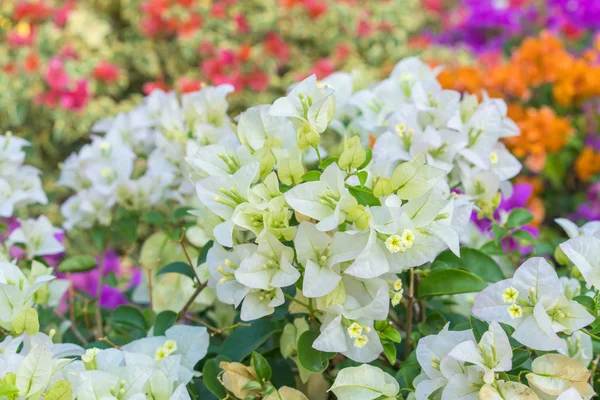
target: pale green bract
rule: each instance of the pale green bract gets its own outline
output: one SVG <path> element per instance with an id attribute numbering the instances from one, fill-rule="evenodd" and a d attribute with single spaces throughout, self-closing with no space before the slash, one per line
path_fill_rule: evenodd
<path id="1" fill-rule="evenodd" d="M 394 399 L 399 392 L 399 384 L 392 376 L 375 367 L 365 364 L 358 367 L 350 367 L 341 370 L 335 380 L 330 390 L 340 399 L 355 400 L 385 399 L 387 398 Z"/>

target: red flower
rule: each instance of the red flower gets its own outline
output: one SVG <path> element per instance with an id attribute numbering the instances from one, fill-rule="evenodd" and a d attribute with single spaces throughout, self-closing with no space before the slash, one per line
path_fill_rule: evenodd
<path id="1" fill-rule="evenodd" d="M 184 77 L 180 77 L 177 82 L 177 85 L 181 93 L 188 93 L 198 91 L 202 89 L 206 85 L 200 80 Z"/>
<path id="2" fill-rule="evenodd" d="M 120 72 L 118 66 L 110 63 L 106 61 L 102 60 L 98 64 L 93 71 L 93 75 L 95 78 L 108 84 L 116 82 L 119 78 Z"/>
<path id="3" fill-rule="evenodd" d="M 243 14 L 239 14 L 234 17 L 234 21 L 235 21 L 238 33 L 249 33 L 251 30 L 249 25 L 246 19 Z"/>
<path id="4" fill-rule="evenodd" d="M 317 77 L 317 79 L 322 79 L 332 74 L 336 69 L 334 63 L 330 59 L 326 58 L 318 61 L 316 63 L 311 70 L 311 74 L 315 74 Z"/>
<path id="5" fill-rule="evenodd" d="M 366 37 L 371 35 L 373 30 L 372 26 L 366 21 L 362 19 L 359 22 L 357 29 L 357 33 L 359 37 Z"/>
<path id="6" fill-rule="evenodd" d="M 33 23 L 40 22 L 50 17 L 53 13 L 53 9 L 42 1 L 38 2 L 22 2 L 17 4 L 14 9 L 12 18 L 17 21 L 26 20 Z"/>
<path id="7" fill-rule="evenodd" d="M 286 64 L 289 58 L 290 52 L 290 48 L 286 42 L 275 32 L 269 32 L 266 36 L 264 43 L 265 49 L 271 54 L 278 58 L 281 64 Z"/>
<path id="8" fill-rule="evenodd" d="M 309 13 L 313 18 L 317 18 L 323 15 L 328 9 L 328 8 L 327 4 L 316 0 L 303 0 L 303 4 Z"/>
<path id="9" fill-rule="evenodd" d="M 165 82 L 161 80 L 156 80 L 158 81 L 153 81 L 144 83 L 142 87 L 142 89 L 145 95 L 149 95 L 151 93 L 155 90 L 161 90 L 166 92 L 170 90 L 170 88 Z"/>
<path id="10" fill-rule="evenodd" d="M 38 68 L 40 64 L 40 60 L 38 55 L 34 53 L 30 53 L 25 59 L 23 65 L 24 70 L 29 73 L 31 73 L 38 69 Z"/>
<path id="11" fill-rule="evenodd" d="M 260 92 L 264 91 L 268 88 L 269 82 L 269 75 L 263 71 L 257 70 L 250 74 L 245 77 L 245 81 L 247 86 L 251 89 L 255 91 Z"/>

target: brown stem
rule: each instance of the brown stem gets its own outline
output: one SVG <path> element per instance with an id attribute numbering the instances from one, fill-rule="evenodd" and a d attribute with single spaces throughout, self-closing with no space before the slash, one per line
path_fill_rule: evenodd
<path id="1" fill-rule="evenodd" d="M 152 275 L 152 270 L 143 266 L 147 273 L 148 285 L 149 294 L 150 308 L 151 314 L 150 312 L 152 325 L 154 325 L 155 318 L 153 304 L 153 296 Z"/>
<path id="2" fill-rule="evenodd" d="M 68 326 L 71 331 L 82 344 L 85 345 L 89 344 L 88 340 L 77 330 L 74 323 L 73 322 Z M 62 321 L 66 321 L 66 319 L 55 310 L 54 312 L 56 316 L 58 316 Z"/>
<path id="3" fill-rule="evenodd" d="M 196 298 L 204 288 L 207 284 L 199 284 L 195 291 L 188 301 L 186 303 L 180 312 L 178 317 L 180 318 L 184 317 L 188 310 L 191 306 Z"/>
<path id="4" fill-rule="evenodd" d="M 183 228 L 179 240 L 178 240 L 190 267 L 196 279 L 198 284 L 201 285 L 201 282 L 199 277 L 195 269 L 191 259 L 183 242 L 186 230 L 186 228 Z"/>
<path id="5" fill-rule="evenodd" d="M 408 358 L 411 349 L 410 336 L 411 338 L 413 319 L 414 293 L 414 268 L 410 268 L 410 277 L 409 290 L 406 308 L 407 308 L 406 321 L 406 329 L 405 352 L 405 357 Z"/>

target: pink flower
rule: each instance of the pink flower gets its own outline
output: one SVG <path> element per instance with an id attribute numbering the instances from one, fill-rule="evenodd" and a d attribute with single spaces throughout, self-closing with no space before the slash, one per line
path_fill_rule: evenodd
<path id="1" fill-rule="evenodd" d="M 67 74 L 66 74 L 63 61 L 57 57 L 53 57 L 49 62 L 45 73 L 44 78 L 46 82 L 52 90 L 57 91 L 63 90 L 67 87 L 69 83 L 69 79 Z"/>

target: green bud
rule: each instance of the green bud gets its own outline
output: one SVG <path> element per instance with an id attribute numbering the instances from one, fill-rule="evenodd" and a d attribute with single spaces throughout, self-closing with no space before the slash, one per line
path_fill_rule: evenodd
<path id="1" fill-rule="evenodd" d="M 377 197 L 388 196 L 392 194 L 394 190 L 394 185 L 391 179 L 383 177 L 380 177 L 376 179 L 375 185 L 373 191 L 374 196 Z"/>
<path id="2" fill-rule="evenodd" d="M 359 136 L 354 136 L 344 141 L 343 150 L 339 158 L 338 163 L 339 167 L 343 170 L 346 170 L 350 168 L 358 168 L 365 162 L 366 158 L 366 153 L 365 149 L 361 145 Z"/>
<path id="3" fill-rule="evenodd" d="M 276 159 L 272 151 L 268 148 L 263 148 L 255 153 L 255 157 L 260 160 L 260 178 L 263 179 L 274 170 Z"/>
<path id="4" fill-rule="evenodd" d="M 37 311 L 33 308 L 29 308 L 22 311 L 15 316 L 12 321 L 13 331 L 17 336 L 24 332 L 32 336 L 38 333 L 40 328 Z"/>
<path id="5" fill-rule="evenodd" d="M 311 147 L 318 147 L 320 140 L 320 135 L 312 129 L 309 123 L 304 123 L 297 131 L 297 145 L 300 150 L 305 150 Z"/>
<path id="6" fill-rule="evenodd" d="M 290 186 L 298 184 L 302 182 L 302 176 L 304 175 L 305 171 L 300 158 L 299 155 L 295 156 L 288 151 L 279 149 L 272 149 L 273 152 L 277 160 L 277 165 L 278 169 L 277 174 L 280 181 L 284 184 Z"/>
<path id="7" fill-rule="evenodd" d="M 566 255 L 560 247 L 561 246 L 557 246 L 554 253 L 554 257 L 559 265 L 568 266 L 570 261 Z"/>
<path id="8" fill-rule="evenodd" d="M 369 228 L 371 216 L 370 214 L 363 205 L 357 205 L 349 210 L 347 218 L 351 222 L 360 230 L 365 230 Z"/>

